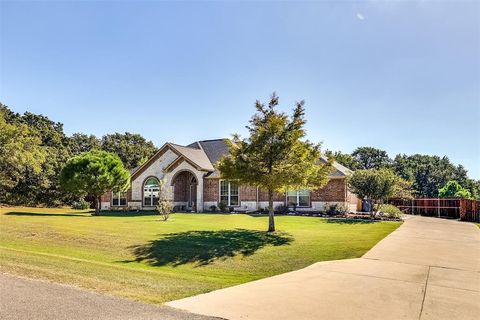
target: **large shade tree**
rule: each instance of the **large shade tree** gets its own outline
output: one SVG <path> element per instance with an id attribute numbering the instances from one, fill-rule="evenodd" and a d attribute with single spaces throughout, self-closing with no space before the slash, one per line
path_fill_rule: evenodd
<path id="1" fill-rule="evenodd" d="M 130 183 L 130 174 L 128 170 L 124 168 L 123 163 L 117 155 L 104 151 L 94 149 L 88 152 L 83 153 L 68 160 L 65 166 L 60 173 L 60 182 L 63 188 L 67 191 L 75 194 L 79 196 L 91 195 L 95 197 L 95 214 L 98 215 L 100 210 L 100 196 L 109 191 L 118 192 L 127 190 Z"/>
<path id="2" fill-rule="evenodd" d="M 247 127 L 249 134 L 248 138 L 242 139 L 236 134 L 229 143 L 229 154 L 219 162 L 218 168 L 223 178 L 231 180 L 236 180 L 240 183 L 257 187 L 268 192 L 269 214 L 268 232 L 275 231 L 273 200 L 275 192 L 284 192 L 288 190 L 313 189 L 324 186 L 328 181 L 328 176 L 332 168 L 330 163 L 320 162 L 320 145 L 304 140 L 305 134 L 304 101 L 297 103 L 290 118 L 287 114 L 275 110 L 279 102 L 277 95 L 273 94 L 268 105 L 256 101 L 256 112 Z"/>

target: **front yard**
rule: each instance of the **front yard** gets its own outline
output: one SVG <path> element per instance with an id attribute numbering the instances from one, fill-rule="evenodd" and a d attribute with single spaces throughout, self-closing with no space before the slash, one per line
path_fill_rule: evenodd
<path id="1" fill-rule="evenodd" d="M 47 279 L 151 303 L 160 303 L 302 268 L 319 261 L 360 257 L 375 244 L 399 226 L 400 222 L 358 222 L 338 221 L 309 217 L 277 216 L 276 220 L 278 232 L 274 234 L 266 234 L 267 217 L 256 217 L 242 214 L 234 215 L 212 214 L 173 214 L 168 222 L 159 222 L 159 216 L 141 213 L 117 213 L 93 218 L 88 212 L 65 209 L 25 208 L 0 208 L 0 265 L 2 271 L 30 277 Z"/>

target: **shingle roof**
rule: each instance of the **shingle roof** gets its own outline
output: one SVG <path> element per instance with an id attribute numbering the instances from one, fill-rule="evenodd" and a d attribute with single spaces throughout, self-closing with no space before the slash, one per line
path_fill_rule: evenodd
<path id="1" fill-rule="evenodd" d="M 195 148 L 182 146 L 170 143 L 171 147 L 173 148 L 183 156 L 187 159 L 196 164 L 200 169 L 208 171 L 214 171 L 214 167 L 207 156 L 203 150 Z"/>
<path id="2" fill-rule="evenodd" d="M 131 175 L 132 175 L 142 166 L 139 166 L 129 169 Z"/>
<path id="3" fill-rule="evenodd" d="M 185 157 L 194 163 L 202 169 L 211 172 L 208 177 L 220 177 L 219 172 L 213 167 L 224 155 L 228 154 L 228 145 L 225 139 L 215 139 L 213 140 L 203 140 L 194 142 L 186 146 L 182 146 L 170 143 L 171 146 Z M 335 161 L 331 165 L 335 168 L 330 175 L 330 177 L 345 177 L 352 173 L 352 171 Z M 328 159 L 323 155 L 320 160 L 327 163 Z"/>
<path id="4" fill-rule="evenodd" d="M 334 169 L 330 174 L 330 177 L 345 177 L 351 174 L 352 172 L 351 170 L 347 168 L 335 161 L 334 162 L 333 160 L 332 165 Z M 325 156 L 321 156 L 320 160 L 325 163 L 328 162 L 328 158 Z"/>

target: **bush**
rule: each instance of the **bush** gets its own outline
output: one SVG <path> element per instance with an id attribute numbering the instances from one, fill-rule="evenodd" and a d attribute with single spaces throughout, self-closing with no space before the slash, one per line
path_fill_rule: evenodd
<path id="1" fill-rule="evenodd" d="M 157 206 L 156 205 L 156 210 L 160 215 L 163 221 L 167 221 L 169 218 L 169 217 L 173 210 L 173 206 L 171 202 L 167 200 L 160 200 Z"/>
<path id="2" fill-rule="evenodd" d="M 85 199 L 81 199 L 78 201 L 74 201 L 71 206 L 73 208 L 71 209 L 85 210 L 90 208 L 90 202 L 83 200 Z"/>
<path id="3" fill-rule="evenodd" d="M 224 202 L 220 202 L 218 206 L 221 213 L 222 211 L 222 213 L 226 212 L 226 207 L 227 207 L 225 203 Z"/>
<path id="4" fill-rule="evenodd" d="M 217 206 L 215 205 L 211 205 L 210 208 L 211 213 L 212 212 L 216 212 L 217 210 Z"/>
<path id="5" fill-rule="evenodd" d="M 287 214 L 289 212 L 289 208 L 286 206 L 282 204 L 281 204 L 277 206 L 274 211 L 279 214 Z"/>
<path id="6" fill-rule="evenodd" d="M 380 206 L 379 211 L 380 212 L 382 213 L 384 217 L 391 219 L 401 219 L 403 215 L 403 212 L 395 206 L 389 204 L 385 204 Z"/>

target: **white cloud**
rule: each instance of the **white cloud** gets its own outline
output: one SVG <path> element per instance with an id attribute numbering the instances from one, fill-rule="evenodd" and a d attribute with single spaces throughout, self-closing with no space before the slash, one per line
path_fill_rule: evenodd
<path id="1" fill-rule="evenodd" d="M 362 15 L 364 14 L 358 13 L 357 12 L 356 16 L 359 20 L 363 20 L 366 18 Z"/>

